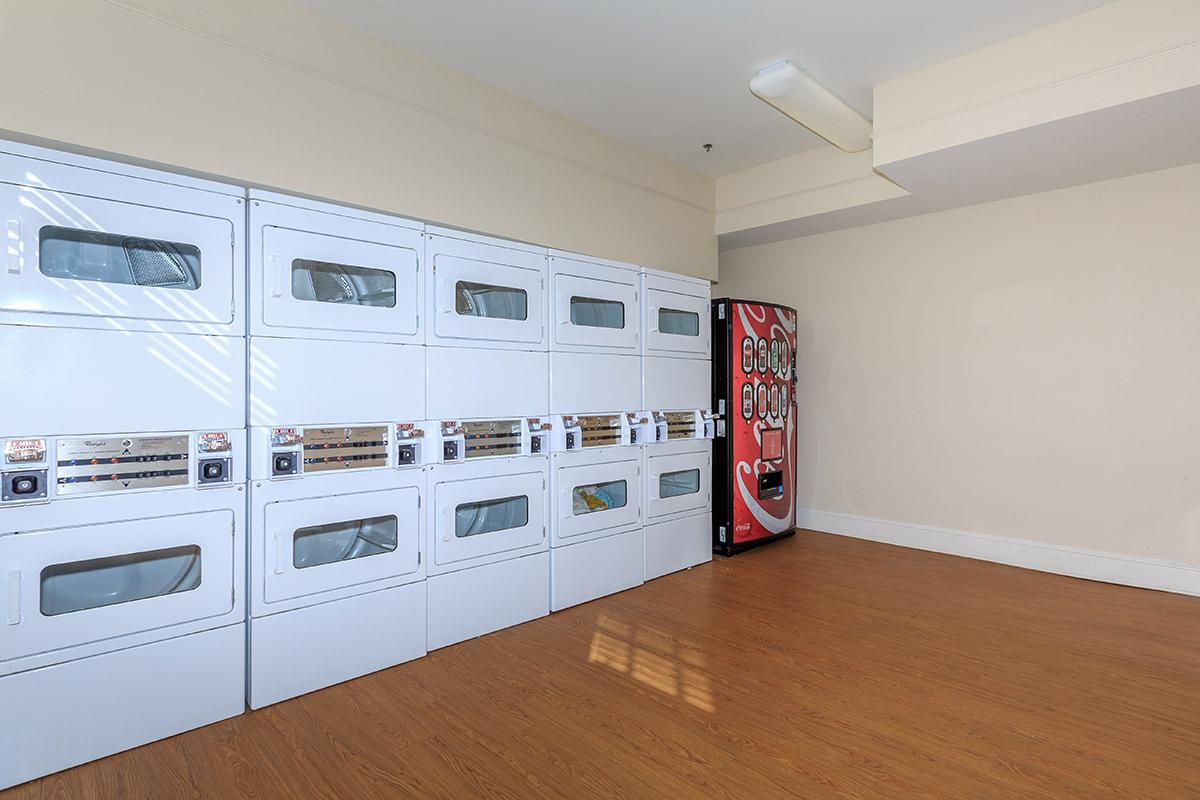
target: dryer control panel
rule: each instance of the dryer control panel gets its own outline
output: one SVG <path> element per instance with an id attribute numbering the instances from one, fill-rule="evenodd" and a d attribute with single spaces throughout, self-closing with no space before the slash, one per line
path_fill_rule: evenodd
<path id="1" fill-rule="evenodd" d="M 633 443 L 634 435 L 630 420 L 637 416 L 623 412 L 601 414 L 562 415 L 555 418 L 553 440 L 555 452 L 574 451 L 598 447 L 628 445 Z"/>
<path id="2" fill-rule="evenodd" d="M 646 416 L 651 420 L 653 436 L 649 443 L 671 441 L 683 439 L 714 439 L 718 416 L 710 411 L 692 410 L 664 411 L 646 411 Z"/>
<path id="3" fill-rule="evenodd" d="M 430 462 L 429 438 L 424 424 L 416 422 L 380 423 L 276 427 L 256 427 L 250 429 L 252 446 L 251 479 L 256 480 L 285 480 L 320 474 L 354 472 L 373 469 L 399 469 L 418 468 Z"/>
<path id="4" fill-rule="evenodd" d="M 424 463 L 424 429 L 417 423 L 378 423 L 370 424 L 300 426 L 251 429 L 254 455 L 251 478 L 256 479 L 288 479 L 317 474 L 371 469 L 415 467 Z"/>
<path id="5" fill-rule="evenodd" d="M 549 453 L 551 423 L 541 418 L 526 418 L 459 420 L 441 420 L 427 425 L 428 429 L 434 432 L 429 443 L 434 463 L 457 463 L 492 457 L 544 455 Z"/>
<path id="6" fill-rule="evenodd" d="M 210 488 L 239 483 L 244 480 L 244 431 L 222 431 L 110 434 L 90 436 L 28 437 L 3 439 L 3 460 L 0 464 L 0 504 L 9 505 L 46 502 L 80 496 L 187 487 Z"/>

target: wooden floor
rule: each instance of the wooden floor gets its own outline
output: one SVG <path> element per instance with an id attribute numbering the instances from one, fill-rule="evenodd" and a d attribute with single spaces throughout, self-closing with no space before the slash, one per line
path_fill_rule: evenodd
<path id="1" fill-rule="evenodd" d="M 803 534 L 789 541 L 664 578 L 634 590 L 431 654 L 424 659 L 2 792 L 0 798 L 473 798 L 824 798 L 1009 800 L 1200 799 L 1200 599 L 1093 583 L 827 535 Z"/>

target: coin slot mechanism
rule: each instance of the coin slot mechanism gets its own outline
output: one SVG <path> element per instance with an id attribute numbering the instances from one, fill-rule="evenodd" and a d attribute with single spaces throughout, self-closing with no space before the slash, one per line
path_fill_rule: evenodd
<path id="1" fill-rule="evenodd" d="M 396 424 L 396 431 L 395 435 L 397 444 L 396 453 L 396 467 L 401 468 L 421 465 L 423 461 L 423 449 L 424 431 L 410 423 Z"/>
<path id="2" fill-rule="evenodd" d="M 232 458 L 212 458 L 208 459 L 199 459 L 197 466 L 197 485 L 202 486 L 208 486 L 228 483 L 231 481 L 232 463 Z"/>
<path id="3" fill-rule="evenodd" d="M 3 473 L 0 482 L 0 501 L 7 503 L 20 503 L 43 502 L 48 499 L 48 469 L 39 469 L 37 470 L 22 470 Z"/>
<path id="4" fill-rule="evenodd" d="M 783 496 L 783 472 L 778 471 L 764 473 L 758 476 L 758 499 L 776 499 Z"/>

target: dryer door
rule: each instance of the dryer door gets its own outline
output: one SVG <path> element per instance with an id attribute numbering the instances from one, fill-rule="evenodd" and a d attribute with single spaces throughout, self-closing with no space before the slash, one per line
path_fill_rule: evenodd
<path id="1" fill-rule="evenodd" d="M 645 294 L 647 331 L 646 350 L 648 354 L 678 355 L 701 357 L 708 357 L 710 353 L 710 304 L 708 299 L 693 295 L 648 288 Z"/>
<path id="2" fill-rule="evenodd" d="M 544 309 L 544 270 L 487 261 L 470 257 L 441 253 L 433 256 L 433 335 L 444 344 L 494 346 L 498 342 L 526 345 L 526 349 L 536 349 L 545 342 Z"/>
<path id="3" fill-rule="evenodd" d="M 310 596 L 415 573 L 419 566 L 419 490 L 414 487 L 267 503 L 265 507 L 264 540 L 257 545 L 265 548 L 263 563 L 266 567 L 264 596 L 268 603 Z"/>
<path id="4" fill-rule="evenodd" d="M 639 522 L 641 513 L 641 496 L 638 458 L 634 457 L 626 460 L 559 468 L 556 475 L 557 538 L 564 539 L 635 525 Z"/>
<path id="5" fill-rule="evenodd" d="M 554 278 L 554 343 L 560 345 L 596 347 L 607 351 L 636 353 L 638 346 L 638 293 L 635 277 L 626 283 L 567 274 L 556 274 Z"/>
<path id="6" fill-rule="evenodd" d="M 232 611 L 235 584 L 234 563 L 233 513 L 227 509 L 206 512 L 19 533 L 0 537 L 0 578 L 5 584 L 6 609 L 4 634 L 0 639 L 0 661 L 139 632 L 225 615 Z"/>
<path id="7" fill-rule="evenodd" d="M 267 326 L 325 331 L 391 334 L 399 341 L 417 337 L 420 296 L 418 274 L 419 232 L 397 230 L 398 243 L 386 244 L 265 226 L 263 232 L 261 313 Z"/>
<path id="8" fill-rule="evenodd" d="M 545 480 L 542 471 L 446 481 L 435 485 L 433 498 L 436 512 L 436 528 L 433 532 L 434 562 L 440 566 L 504 555 L 543 544 L 546 536 L 545 503 Z"/>
<path id="9" fill-rule="evenodd" d="M 708 451 L 694 451 L 685 453 L 662 455 L 647 452 L 647 488 L 646 511 L 647 519 L 683 512 L 709 509 L 711 501 L 711 457 Z"/>
<path id="10" fill-rule="evenodd" d="M 0 309 L 7 311 L 73 315 L 111 319 L 195 323 L 229 327 L 235 315 L 234 287 L 234 226 L 232 220 L 32 187 L 0 183 L 0 214 L 6 244 L 0 268 Z M 201 328 L 198 333 L 221 333 Z"/>

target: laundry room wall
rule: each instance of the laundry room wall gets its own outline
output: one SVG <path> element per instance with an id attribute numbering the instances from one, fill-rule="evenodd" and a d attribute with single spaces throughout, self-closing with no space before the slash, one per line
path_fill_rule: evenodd
<path id="1" fill-rule="evenodd" d="M 183 0 L 11 0 L 5 3 L 0 68 L 9 78 L 0 89 L 0 134 L 130 159 L 366 207 L 564 249 L 710 278 L 717 274 L 712 180 L 599 134 L 593 130 L 327 18 L 291 0 L 207 0 L 202 4 Z"/>
<path id="2" fill-rule="evenodd" d="M 721 253 L 719 296 L 769 299 L 798 308 L 799 492 L 802 525 L 1125 582 L 1158 585 L 1134 574 L 1164 566 L 1137 559 L 1200 566 L 1200 318 L 1195 305 L 1200 293 L 1200 164 Z M 1172 587 L 1200 594 L 1200 572 L 1176 569 Z M 1120 559 L 1092 558 L 1095 550 Z"/>

